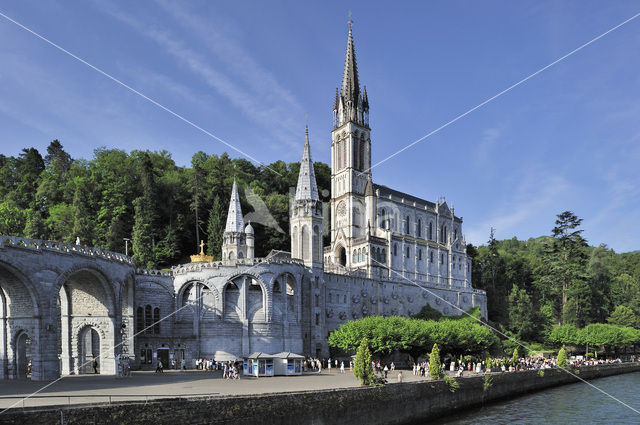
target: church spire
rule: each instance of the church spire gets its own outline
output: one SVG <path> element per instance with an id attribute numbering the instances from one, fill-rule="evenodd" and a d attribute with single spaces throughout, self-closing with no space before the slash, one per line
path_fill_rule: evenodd
<path id="1" fill-rule="evenodd" d="M 242 233 L 244 230 L 244 224 L 236 180 L 234 179 L 233 186 L 226 224 L 225 233 L 229 232 L 233 232 Z"/>
<path id="2" fill-rule="evenodd" d="M 305 130 L 305 139 L 302 158 L 300 166 L 299 176 L 296 189 L 295 200 L 309 200 L 318 201 L 319 199 L 315 175 L 310 150 L 308 130 L 308 124 Z"/>
<path id="3" fill-rule="evenodd" d="M 350 18 L 348 22 L 349 29 L 346 54 L 342 87 L 342 95 L 345 101 L 352 100 L 354 107 L 356 107 L 360 98 L 360 90 L 355 52 L 354 43 L 352 33 L 352 21 Z"/>

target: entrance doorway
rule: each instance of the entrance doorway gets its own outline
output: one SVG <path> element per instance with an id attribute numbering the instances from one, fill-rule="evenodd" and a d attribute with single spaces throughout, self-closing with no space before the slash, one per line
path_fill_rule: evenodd
<path id="1" fill-rule="evenodd" d="M 345 265 L 346 267 L 346 251 L 344 247 L 340 246 L 337 250 L 337 255 L 336 255 L 338 262 L 339 265 L 344 267 Z"/>
<path id="2" fill-rule="evenodd" d="M 26 332 L 21 332 L 16 339 L 16 367 L 17 379 L 27 379 L 31 377 L 31 361 L 32 359 L 31 340 Z"/>
<path id="3" fill-rule="evenodd" d="M 157 360 L 161 362 L 162 362 L 163 368 L 168 369 L 169 367 L 169 349 L 167 348 L 157 348 Z"/>
<path id="4" fill-rule="evenodd" d="M 99 333 L 92 327 L 85 327 L 79 334 L 79 354 L 78 358 L 79 362 L 78 367 L 78 372 L 81 374 L 100 373 L 100 340 Z M 97 367 L 94 371 L 94 360 L 97 360 Z"/>

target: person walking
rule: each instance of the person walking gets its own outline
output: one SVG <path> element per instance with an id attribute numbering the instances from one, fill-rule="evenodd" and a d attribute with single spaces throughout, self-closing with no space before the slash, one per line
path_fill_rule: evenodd
<path id="1" fill-rule="evenodd" d="M 95 357 L 93 360 L 93 364 L 94 374 L 97 374 L 98 373 L 97 369 L 98 365 L 97 359 Z"/>
<path id="2" fill-rule="evenodd" d="M 402 372 L 401 370 L 398 374 L 397 378 L 397 382 L 400 383 L 404 382 L 403 381 L 403 377 Z"/>
<path id="3" fill-rule="evenodd" d="M 343 374 L 345 373 L 344 361 L 343 360 L 340 364 L 340 373 Z"/>
<path id="4" fill-rule="evenodd" d="M 384 378 L 386 379 L 388 377 L 388 373 L 389 369 L 387 365 L 385 363 L 385 365 L 383 369 L 384 373 Z"/>
<path id="5" fill-rule="evenodd" d="M 163 371 L 163 365 L 161 360 L 158 360 L 157 365 L 157 367 L 155 371 L 156 373 L 160 372 L 161 374 Z"/>

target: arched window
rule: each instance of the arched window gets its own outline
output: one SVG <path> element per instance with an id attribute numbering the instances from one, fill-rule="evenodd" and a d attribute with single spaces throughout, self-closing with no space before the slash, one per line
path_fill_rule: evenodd
<path id="1" fill-rule="evenodd" d="M 409 258 L 410 258 L 410 247 L 407 247 L 406 250 L 406 257 Z"/>
<path id="2" fill-rule="evenodd" d="M 357 262 L 357 250 L 355 249 L 354 248 L 352 258 L 352 262 L 355 263 Z"/>
<path id="3" fill-rule="evenodd" d="M 136 320 L 136 333 L 137 333 L 141 332 L 144 328 L 144 311 L 143 307 L 139 306 L 137 309 Z"/>
<path id="4" fill-rule="evenodd" d="M 444 264 L 444 254 L 441 254 L 441 264 Z"/>
<path id="5" fill-rule="evenodd" d="M 419 249 L 418 254 L 418 260 L 422 260 L 422 251 L 423 250 Z"/>
<path id="6" fill-rule="evenodd" d="M 342 167 L 342 151 L 341 147 L 342 142 L 338 140 L 337 145 L 337 169 L 341 169 Z"/>
<path id="7" fill-rule="evenodd" d="M 433 223 L 431 222 L 429 222 L 428 233 L 428 238 L 429 240 L 433 240 Z"/>
<path id="8" fill-rule="evenodd" d="M 276 280 L 273 285 L 273 293 L 281 293 L 281 290 L 280 285 L 278 280 Z"/>
<path id="9" fill-rule="evenodd" d="M 417 226 L 417 235 L 418 237 L 422 237 L 421 227 L 422 225 L 421 219 L 418 219 Z"/>
<path id="10" fill-rule="evenodd" d="M 153 312 L 153 321 L 154 319 L 153 332 L 155 334 L 160 334 L 160 308 L 156 307 Z"/>
<path id="11" fill-rule="evenodd" d="M 343 297 L 343 303 L 346 304 L 347 300 L 347 298 L 345 294 Z"/>
<path id="12" fill-rule="evenodd" d="M 397 227 L 398 217 L 397 211 L 395 214 L 394 212 L 394 217 L 393 230 L 396 231 L 397 231 Z"/>
<path id="13" fill-rule="evenodd" d="M 146 305 L 145 308 L 145 329 L 146 327 L 145 333 L 151 333 L 153 330 L 151 324 L 152 326 L 152 308 L 150 305 Z"/>
<path id="14" fill-rule="evenodd" d="M 380 210 L 379 219 L 379 227 L 383 228 L 384 229 L 386 228 L 385 219 L 385 210 L 383 209 Z"/>
<path id="15" fill-rule="evenodd" d="M 362 250 L 360 249 L 358 249 L 358 260 L 359 262 L 363 261 Z"/>
<path id="16" fill-rule="evenodd" d="M 229 256 L 228 254 L 229 260 L 233 260 L 234 258 L 234 254 L 233 252 L 229 252 Z"/>
<path id="17" fill-rule="evenodd" d="M 386 262 L 386 249 L 383 248 L 382 251 L 381 261 L 384 262 Z"/>
<path id="18" fill-rule="evenodd" d="M 359 142 L 357 138 L 353 138 L 353 167 L 358 170 L 360 166 L 359 161 Z"/>
<path id="19" fill-rule="evenodd" d="M 405 228 L 405 234 L 410 234 L 410 217 L 408 216 L 406 217 Z"/>
<path id="20" fill-rule="evenodd" d="M 455 229 L 454 232 L 454 240 L 457 240 L 458 236 L 457 235 L 457 229 Z"/>
<path id="21" fill-rule="evenodd" d="M 431 251 L 430 254 L 430 262 L 433 263 L 434 259 L 433 251 Z"/>
<path id="22" fill-rule="evenodd" d="M 319 295 L 317 294 L 315 294 L 315 306 L 318 307 L 319 307 Z"/>
<path id="23" fill-rule="evenodd" d="M 393 255 L 396 256 L 397 256 L 397 244 L 394 244 L 393 249 Z"/>

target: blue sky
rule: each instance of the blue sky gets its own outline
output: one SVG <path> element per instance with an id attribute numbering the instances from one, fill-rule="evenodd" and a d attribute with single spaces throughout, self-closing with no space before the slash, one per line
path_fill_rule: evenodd
<path id="1" fill-rule="evenodd" d="M 133 87 L 261 161 L 299 161 L 304 137 L 305 116 L 308 112 L 313 159 L 329 162 L 332 99 L 340 82 L 346 44 L 348 10 L 352 10 L 360 81 L 367 86 L 371 106 L 372 154 L 375 163 L 640 11 L 638 2 L 545 1 L 421 2 L 195 2 L 18 1 L 6 0 L 0 3 L 0 11 Z M 584 220 L 585 237 L 594 245 L 605 243 L 619 252 L 639 249 L 640 217 L 640 17 L 373 170 L 374 181 L 434 201 L 439 195 L 454 203 L 457 215 L 464 216 L 466 240 L 478 244 L 487 241 L 490 227 L 496 228 L 496 238 L 526 238 L 550 233 L 556 214 L 570 209 Z M 17 155 L 23 147 L 33 146 L 44 152 L 49 142 L 56 137 L 75 158 L 90 158 L 96 146 L 132 149 L 168 150 L 179 165 L 188 165 L 194 152 L 222 153 L 228 148 L 0 17 L 0 154 Z"/>

